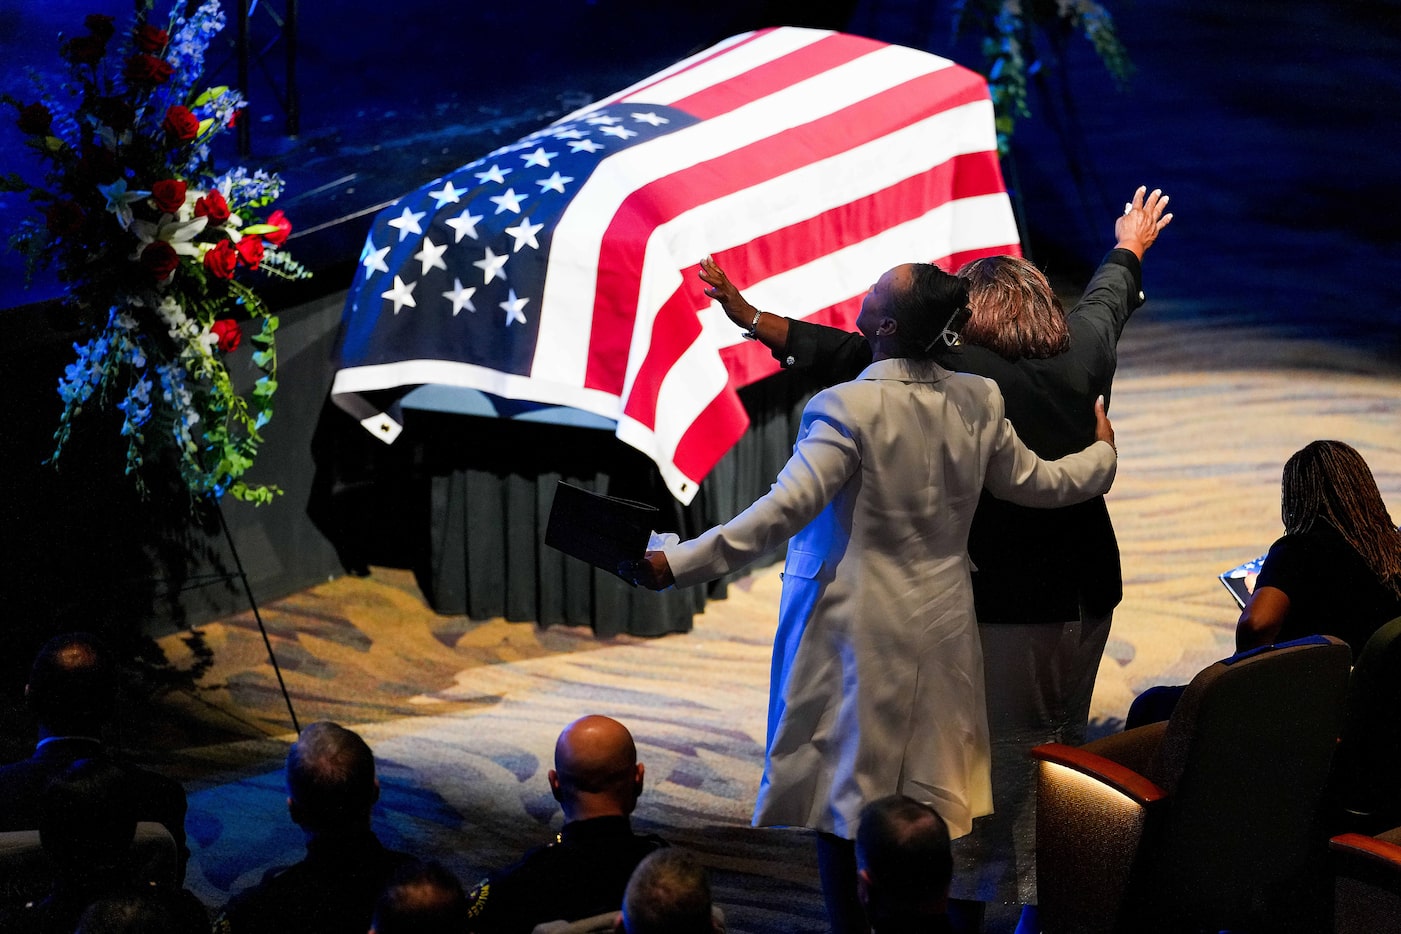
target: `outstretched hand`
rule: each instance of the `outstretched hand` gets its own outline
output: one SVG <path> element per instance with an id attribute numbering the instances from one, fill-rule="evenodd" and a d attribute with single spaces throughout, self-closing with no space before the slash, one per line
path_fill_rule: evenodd
<path id="1" fill-rule="evenodd" d="M 698 277 L 709 286 L 704 290 L 705 294 L 719 303 L 731 321 L 738 326 L 746 330 L 750 329 L 755 318 L 756 310 L 742 295 L 735 285 L 728 279 L 725 273 L 709 255 L 701 261 Z"/>
<path id="2" fill-rule="evenodd" d="M 1169 198 L 1156 188 L 1149 194 L 1145 186 L 1139 186 L 1131 201 L 1125 204 L 1124 213 L 1115 220 L 1116 247 L 1131 250 L 1141 259 L 1163 229 L 1171 222 L 1173 215 L 1165 212 Z"/>
<path id="3" fill-rule="evenodd" d="M 624 563 L 619 573 L 637 586 L 656 591 L 662 590 L 674 584 L 674 578 L 664 553 L 660 551 L 648 551 L 643 558 Z"/>
<path id="4" fill-rule="evenodd" d="M 1101 395 L 1095 400 L 1094 411 L 1096 423 L 1095 436 L 1095 441 L 1105 441 L 1117 450 L 1113 426 L 1106 414 L 1104 397 Z"/>

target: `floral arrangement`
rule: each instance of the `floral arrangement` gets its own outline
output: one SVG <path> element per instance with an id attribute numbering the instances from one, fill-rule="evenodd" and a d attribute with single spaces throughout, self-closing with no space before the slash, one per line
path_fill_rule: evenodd
<path id="1" fill-rule="evenodd" d="M 1041 64 L 1032 51 L 1033 25 L 1047 32 L 1077 30 L 1089 41 L 1118 87 L 1126 87 L 1133 70 L 1128 54 L 1118 37 L 1111 14 L 1096 0 L 954 0 L 955 33 L 973 27 L 982 37 L 982 49 L 991 96 L 994 104 L 999 151 L 1005 155 L 1008 151 L 1016 120 L 1031 115 L 1027 100 L 1027 78 L 1038 71 Z"/>
<path id="2" fill-rule="evenodd" d="M 252 272 L 296 280 L 311 275 L 282 250 L 292 226 L 280 210 L 260 216 L 284 188 L 278 175 L 238 168 L 215 172 L 210 144 L 239 118 L 246 101 L 228 86 L 197 89 L 210 40 L 226 23 L 217 0 L 206 0 L 196 8 L 177 0 L 164 26 L 151 21 L 152 0 L 139 0 L 132 26 L 119 34 L 110 16 L 88 15 L 84 33 L 60 42 L 68 77 L 57 89 L 31 74 L 37 99 L 26 103 L 6 94 L 2 99 L 17 110 L 19 127 L 46 169 L 43 185 L 31 185 L 13 173 L 0 178 L 0 189 L 27 192 L 41 216 L 22 221 L 11 243 L 26 254 L 30 274 L 41 265 L 53 265 L 88 336 L 57 385 L 64 408 L 55 435 L 55 464 L 82 412 L 114 406 L 122 415 L 121 434 L 126 440 L 126 472 L 145 496 L 144 471 L 173 455 L 192 500 L 217 502 L 225 493 L 255 503 L 268 502 L 279 490 L 242 479 L 254 461 L 276 389 L 276 318 L 246 281 Z M 223 357 L 239 346 L 246 327 L 252 332 L 253 362 L 263 372 L 246 396 L 236 391 Z"/>

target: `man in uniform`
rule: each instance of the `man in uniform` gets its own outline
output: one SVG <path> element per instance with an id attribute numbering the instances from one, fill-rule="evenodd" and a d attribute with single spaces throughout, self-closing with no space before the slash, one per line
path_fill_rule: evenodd
<path id="1" fill-rule="evenodd" d="M 397 871 L 413 861 L 411 856 L 384 848 L 371 828 L 371 813 L 380 791 L 371 750 L 359 735 L 332 722 L 323 721 L 307 725 L 289 751 L 286 767 L 289 816 L 306 834 L 306 857 L 293 866 L 270 870 L 259 884 L 234 897 L 215 921 L 215 934 L 258 934 L 275 931 L 295 931 L 301 934 L 363 934 L 369 929 L 377 897 Z"/>
<path id="2" fill-rule="evenodd" d="M 630 818 L 644 785 L 644 765 L 638 762 L 633 737 L 619 721 L 593 714 L 572 722 L 560 735 L 555 746 L 555 768 L 548 772 L 549 785 L 564 814 L 564 824 L 556 842 L 530 850 L 516 863 L 490 875 L 469 894 L 469 925 L 474 934 L 527 934 L 539 923 L 558 920 L 576 920 L 620 909 L 628 881 L 636 865 L 651 852 L 666 845 L 658 836 L 634 834 Z"/>

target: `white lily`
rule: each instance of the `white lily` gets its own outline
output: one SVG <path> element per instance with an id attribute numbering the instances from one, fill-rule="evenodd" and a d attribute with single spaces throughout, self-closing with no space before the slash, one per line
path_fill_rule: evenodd
<path id="1" fill-rule="evenodd" d="M 199 256 L 199 246 L 192 242 L 193 238 L 203 231 L 207 223 L 207 218 L 202 216 L 186 221 L 181 221 L 171 214 L 164 214 L 157 223 L 138 219 L 130 222 L 129 230 L 138 239 L 138 244 L 130 259 L 137 260 L 146 246 L 158 240 L 164 241 L 170 244 L 177 254 L 188 256 Z"/>
<path id="2" fill-rule="evenodd" d="M 147 197 L 152 193 L 148 191 L 128 191 L 126 179 L 119 179 L 109 185 L 97 185 L 98 190 L 107 200 L 106 209 L 116 216 L 123 229 L 127 229 L 133 222 L 133 213 L 130 205 Z"/>

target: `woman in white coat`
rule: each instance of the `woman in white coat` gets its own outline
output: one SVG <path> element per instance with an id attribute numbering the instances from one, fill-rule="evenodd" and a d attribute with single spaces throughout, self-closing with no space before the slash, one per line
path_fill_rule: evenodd
<path id="1" fill-rule="evenodd" d="M 928 358 L 968 299 L 964 282 L 928 264 L 904 264 L 885 272 L 866 295 L 856 324 L 873 349 L 873 362 L 854 380 L 821 391 L 806 406 L 794 452 L 769 492 L 734 519 L 695 538 L 650 554 L 632 568 L 635 582 L 658 589 L 699 583 L 743 567 L 790 538 L 773 656 L 765 769 L 753 817 L 755 826 L 800 826 L 818 830 L 818 856 L 829 916 L 836 931 L 860 928 L 853 841 L 863 805 L 898 792 L 935 807 L 955 837 L 967 833 L 973 818 L 992 811 L 982 665 L 966 550 L 970 523 L 983 486 L 1000 498 L 1029 506 L 1060 506 L 1102 494 L 1111 486 L 1116 464 L 1112 428 L 1098 403 L 1096 441 L 1082 452 L 1044 462 L 1023 445 L 1003 415 L 1003 399 L 992 380 L 950 372 Z"/>

